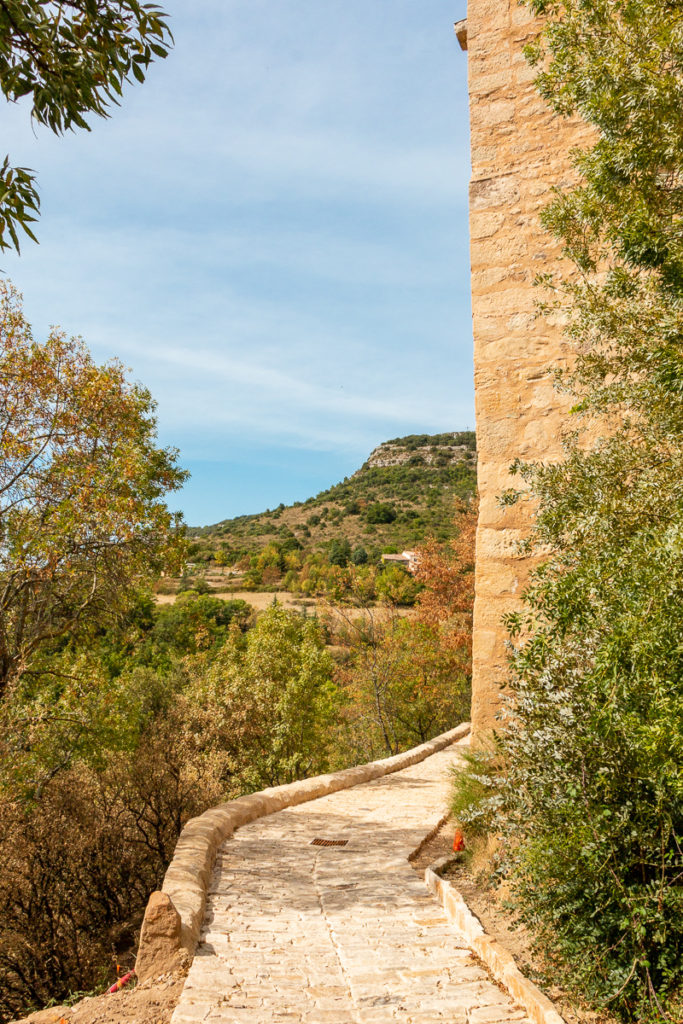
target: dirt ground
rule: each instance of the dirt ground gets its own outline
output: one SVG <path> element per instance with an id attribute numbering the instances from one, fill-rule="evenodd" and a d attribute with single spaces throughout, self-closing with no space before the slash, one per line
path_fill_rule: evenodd
<path id="1" fill-rule="evenodd" d="M 442 875 L 461 893 L 472 912 L 479 918 L 487 933 L 501 943 L 513 956 L 520 970 L 541 989 L 554 1003 L 567 1024 L 617 1024 L 616 1018 L 604 1012 L 596 1012 L 581 1006 L 561 988 L 544 982 L 545 965 L 542 957 L 533 950 L 533 937 L 525 927 L 515 922 L 511 913 L 505 906 L 499 890 L 491 886 L 486 886 L 466 864 L 455 865 Z M 423 877 L 425 869 L 436 860 L 451 855 L 455 825 L 448 820 L 430 841 L 424 845 L 412 863 L 413 868 Z"/>
<path id="2" fill-rule="evenodd" d="M 273 604 L 273 599 L 277 597 L 277 602 L 286 609 L 301 612 L 306 608 L 311 615 L 317 611 L 321 613 L 336 613 L 336 608 L 323 598 L 315 598 L 286 591 L 271 592 L 239 591 L 226 592 L 212 591 L 211 596 L 224 600 L 240 599 L 245 601 L 257 611 L 264 611 Z M 415 614 L 415 609 L 411 607 L 399 607 L 391 610 L 386 606 L 377 605 L 373 610 L 375 617 L 389 616 L 392 612 L 401 617 L 409 617 Z M 174 604 L 178 594 L 155 594 L 155 602 L 160 605 Z M 364 614 L 363 609 L 345 609 L 347 615 L 352 619 L 356 618 Z"/>
<path id="3" fill-rule="evenodd" d="M 273 602 L 275 596 L 279 604 L 286 608 L 299 610 L 305 606 L 311 608 L 316 604 L 315 599 L 304 597 L 300 595 L 285 591 L 281 591 L 276 593 L 268 592 L 242 591 L 221 592 L 212 590 L 210 596 L 225 600 L 234 600 L 241 599 L 252 605 L 257 611 L 262 611 L 268 608 Z M 174 603 L 177 598 L 178 594 L 157 594 L 155 597 L 156 603 L 162 605 Z"/>
<path id="4" fill-rule="evenodd" d="M 175 972 L 133 987 L 127 988 L 113 994 L 105 994 L 85 998 L 71 1006 L 57 1006 L 42 1010 L 23 1019 L 19 1024 L 26 1022 L 33 1024 L 169 1024 L 173 1012 L 183 987 L 185 972 Z"/>

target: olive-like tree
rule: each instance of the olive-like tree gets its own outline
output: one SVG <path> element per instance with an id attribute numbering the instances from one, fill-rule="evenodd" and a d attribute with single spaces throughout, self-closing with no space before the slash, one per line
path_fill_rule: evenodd
<path id="1" fill-rule="evenodd" d="M 31 99 L 31 118 L 58 134 L 77 128 L 89 130 L 88 115 L 107 116 L 112 103 L 117 104 L 125 83 L 133 79 L 143 83 L 149 64 L 156 58 L 166 58 L 172 39 L 164 11 L 156 3 L 141 3 L 136 0 L 0 0 L 0 88 L 9 101 L 15 102 L 27 96 Z M 0 168 L 0 249 L 19 248 L 19 232 L 23 231 L 35 241 L 31 225 L 38 218 L 39 198 L 33 172 L 27 168 L 12 167 L 8 155 Z"/>

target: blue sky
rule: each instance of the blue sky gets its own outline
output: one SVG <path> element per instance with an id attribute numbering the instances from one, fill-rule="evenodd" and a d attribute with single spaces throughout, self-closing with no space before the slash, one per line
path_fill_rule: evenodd
<path id="1" fill-rule="evenodd" d="M 29 125 L 25 106 L 4 108 L 4 143 L 13 161 L 38 171 L 42 202 L 38 247 L 27 241 L 20 258 L 4 255 L 2 268 L 20 289 L 37 338 L 54 323 L 83 336 L 99 361 L 118 356 L 156 397 L 161 441 L 177 446 L 193 478 L 171 501 L 194 526 L 308 497 L 354 471 L 378 442 L 404 434 L 474 427 L 467 210 L 469 163 L 466 62 L 451 27 L 465 12 L 465 0 L 166 0 L 176 44 L 168 59 L 153 66 L 145 85 L 131 87 L 109 121 L 92 121 L 93 131 L 59 139 Z"/>

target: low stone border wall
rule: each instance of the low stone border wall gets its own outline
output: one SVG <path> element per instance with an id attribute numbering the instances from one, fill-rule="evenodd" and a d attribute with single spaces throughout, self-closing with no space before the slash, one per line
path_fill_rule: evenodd
<path id="1" fill-rule="evenodd" d="M 135 970 L 141 981 L 171 968 L 184 957 L 193 956 L 204 917 L 207 891 L 218 849 L 239 827 L 271 813 L 376 779 L 411 766 L 465 737 L 471 730 L 468 722 L 426 743 L 399 755 L 345 770 L 270 788 L 220 805 L 189 821 L 182 831 L 160 892 L 153 892 L 145 912 Z"/>
<path id="2" fill-rule="evenodd" d="M 493 976 L 510 994 L 515 1001 L 524 1008 L 529 1018 L 537 1024 L 566 1024 L 551 1000 L 519 970 L 511 953 L 495 939 L 487 935 L 480 921 L 470 910 L 461 894 L 450 882 L 440 877 L 440 872 L 444 870 L 455 860 L 451 857 L 445 857 L 431 865 L 425 870 L 425 881 L 428 887 L 441 903 L 449 920 L 462 935 L 470 948 L 482 960 Z"/>

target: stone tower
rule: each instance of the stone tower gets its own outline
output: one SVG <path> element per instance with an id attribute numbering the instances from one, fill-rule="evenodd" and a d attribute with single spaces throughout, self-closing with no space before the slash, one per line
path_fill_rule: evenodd
<path id="1" fill-rule="evenodd" d="M 472 728 L 479 734 L 494 726 L 501 681 L 505 674 L 505 632 L 500 619 L 505 612 L 518 606 L 529 564 L 516 553 L 516 543 L 528 533 L 530 512 L 528 506 L 500 509 L 497 496 L 519 481 L 508 474 L 513 459 L 551 459 L 559 455 L 563 404 L 552 386 L 549 369 L 567 359 L 561 332 L 534 314 L 539 293 L 533 284 L 536 275 L 554 264 L 557 251 L 552 239 L 541 228 L 538 213 L 548 203 L 550 186 L 566 182 L 569 176 L 568 149 L 580 142 L 586 128 L 555 118 L 533 87 L 534 73 L 523 57 L 522 47 L 536 32 L 538 24 L 516 0 L 469 0 L 467 21 L 455 26 L 461 46 L 468 51 L 472 170 L 470 194 L 471 267 L 480 509 L 477 537 L 473 667 Z"/>

